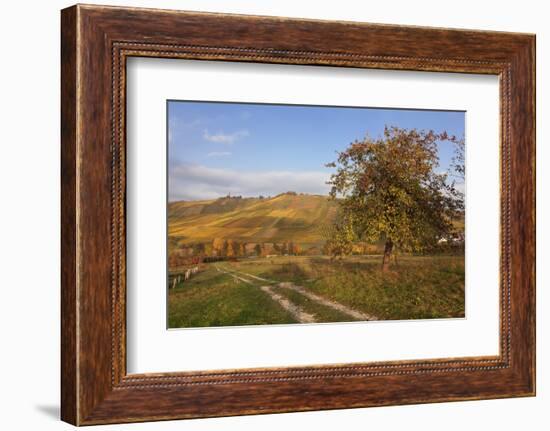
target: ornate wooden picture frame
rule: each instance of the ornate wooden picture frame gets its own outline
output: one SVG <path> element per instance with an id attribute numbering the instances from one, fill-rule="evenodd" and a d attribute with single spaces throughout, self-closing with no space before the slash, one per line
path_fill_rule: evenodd
<path id="1" fill-rule="evenodd" d="M 360 407 L 525 396 L 535 395 L 535 35 L 232 15 L 79 5 L 62 10 L 61 46 L 62 52 L 62 153 L 62 311 L 61 416 L 64 421 L 79 425 Z M 300 65 L 325 65 L 358 68 L 491 74 L 500 77 L 501 219 L 500 306 L 500 355 L 492 357 L 467 357 L 426 360 L 217 371 L 126 374 L 126 263 L 125 258 L 126 60 L 132 56 Z"/>

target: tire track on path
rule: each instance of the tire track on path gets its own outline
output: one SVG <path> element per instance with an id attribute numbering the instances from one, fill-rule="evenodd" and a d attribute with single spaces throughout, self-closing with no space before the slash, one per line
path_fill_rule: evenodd
<path id="1" fill-rule="evenodd" d="M 351 308 L 345 305 L 340 303 L 315 294 L 302 287 L 290 282 L 280 282 L 264 278 L 251 274 L 236 270 L 226 271 L 226 272 L 232 275 L 236 273 L 260 281 L 269 283 L 278 287 L 293 290 L 313 301 L 324 306 L 332 308 L 357 320 L 364 321 L 370 321 L 381 320 L 374 315 L 365 313 Z M 277 293 L 270 291 L 275 294 Z"/>
<path id="2" fill-rule="evenodd" d="M 271 286 L 261 286 L 260 289 L 271 297 L 271 299 L 278 303 L 283 308 L 287 311 L 300 323 L 316 323 L 315 316 L 306 312 L 300 307 L 281 295 L 273 291 Z M 256 286 L 253 282 L 234 273 L 216 266 L 218 271 L 229 275 L 235 279 L 253 286 Z"/>

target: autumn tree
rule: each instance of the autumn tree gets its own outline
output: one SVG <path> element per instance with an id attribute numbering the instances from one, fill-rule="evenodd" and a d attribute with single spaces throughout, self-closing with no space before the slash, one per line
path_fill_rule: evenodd
<path id="1" fill-rule="evenodd" d="M 213 254 L 216 256 L 220 257 L 225 256 L 226 247 L 226 243 L 225 239 L 221 238 L 214 238 L 212 242 L 212 246 Z"/>
<path id="2" fill-rule="evenodd" d="M 331 261 L 336 257 L 341 258 L 352 253 L 353 242 L 357 240 L 357 236 L 355 232 L 352 220 L 353 220 L 354 216 L 351 212 L 341 212 L 331 227 L 325 228 L 326 241 L 323 249 L 323 253 L 331 256 Z"/>
<path id="3" fill-rule="evenodd" d="M 198 256 L 204 256 L 206 251 L 206 248 L 204 243 L 195 243 L 197 244 L 193 244 L 193 255 Z"/>
<path id="4" fill-rule="evenodd" d="M 225 250 L 224 256 L 232 258 L 242 256 L 243 254 L 243 248 L 241 243 L 235 240 L 230 239 L 225 241 L 224 246 L 224 252 Z"/>
<path id="5" fill-rule="evenodd" d="M 233 240 L 226 240 L 224 249 L 225 251 L 225 256 L 228 257 L 234 257 L 236 256 L 235 249 L 235 244 Z"/>
<path id="6" fill-rule="evenodd" d="M 289 246 L 289 254 L 294 255 L 299 255 L 300 253 L 300 246 L 292 241 L 290 241 Z"/>
<path id="7" fill-rule="evenodd" d="M 289 241 L 288 246 L 288 253 L 291 255 L 295 255 L 295 246 L 293 241 Z"/>
<path id="8" fill-rule="evenodd" d="M 451 218 L 454 213 L 463 207 L 462 195 L 447 178 L 447 173 L 438 173 L 439 159 L 437 149 L 438 142 L 447 141 L 455 144 L 459 139 L 448 134 L 386 126 L 383 135 L 375 139 L 368 136 L 361 141 L 355 141 L 346 149 L 339 153 L 336 161 L 326 166 L 337 169 L 328 182 L 331 187 L 330 196 L 338 201 L 340 206 L 340 215 L 333 229 L 334 233 L 330 240 L 336 253 L 350 254 L 352 241 L 384 241 L 383 270 L 388 271 L 395 248 L 405 251 L 421 251 L 435 244 L 437 240 L 452 230 Z"/>

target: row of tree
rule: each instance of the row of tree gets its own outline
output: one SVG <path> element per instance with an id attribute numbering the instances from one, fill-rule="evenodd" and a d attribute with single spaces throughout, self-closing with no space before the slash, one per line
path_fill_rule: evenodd
<path id="1" fill-rule="evenodd" d="M 278 243 L 264 242 L 260 243 L 239 241 L 231 239 L 220 238 L 216 238 L 209 243 L 201 242 L 182 246 L 172 245 L 172 254 L 179 255 L 183 257 L 201 256 L 218 257 L 238 257 L 256 255 L 256 256 L 279 255 L 296 255 L 302 252 L 301 247 L 296 243 L 292 241 L 283 241 Z"/>

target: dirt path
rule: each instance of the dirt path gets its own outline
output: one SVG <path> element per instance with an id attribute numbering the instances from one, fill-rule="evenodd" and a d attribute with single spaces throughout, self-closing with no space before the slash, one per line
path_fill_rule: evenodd
<path id="1" fill-rule="evenodd" d="M 358 311 L 348 307 L 336 301 L 332 301 L 328 299 L 310 292 L 303 287 L 290 282 L 279 282 L 267 279 L 240 271 L 234 270 L 230 271 L 222 270 L 222 271 L 250 284 L 252 283 L 241 278 L 237 274 L 260 281 L 270 283 L 282 288 L 293 290 L 313 301 L 324 306 L 332 308 L 357 320 L 368 321 L 379 320 L 376 316 Z M 293 306 L 299 309 L 300 308 L 272 290 L 271 286 L 263 286 L 260 288 L 270 295 L 274 299 L 282 305 L 280 300 L 275 298 L 274 296 L 281 298 Z M 287 307 L 283 306 L 286 310 L 290 311 Z M 301 311 L 306 315 L 313 316 Z M 216 268 L 220 271 L 219 267 Z"/>
<path id="2" fill-rule="evenodd" d="M 323 305 L 337 310 L 358 320 L 366 321 L 379 320 L 376 316 L 364 313 L 350 308 L 338 302 L 329 300 L 325 298 L 310 292 L 304 288 L 300 286 L 295 285 L 290 282 L 283 282 L 278 284 L 279 287 L 293 290 L 299 293 L 313 301 Z"/>
<path id="3" fill-rule="evenodd" d="M 273 291 L 271 286 L 261 286 L 260 289 L 271 297 L 271 299 L 278 303 L 283 308 L 287 311 L 300 323 L 315 323 L 316 321 L 314 315 L 307 313 L 300 307 L 281 295 Z M 254 286 L 255 284 L 251 281 L 240 276 L 235 273 L 220 268 L 216 266 L 217 270 L 231 276 L 235 279 Z M 243 273 L 242 274 L 250 276 L 249 274 Z M 258 277 L 252 276 L 254 279 Z"/>
<path id="4" fill-rule="evenodd" d="M 272 287 L 270 286 L 262 286 L 260 289 L 269 295 L 272 299 L 276 301 L 296 319 L 301 323 L 316 323 L 315 316 L 306 312 L 300 307 L 295 304 L 288 299 L 277 293 L 273 292 Z"/>
<path id="5" fill-rule="evenodd" d="M 241 274 L 246 276 L 257 280 L 274 284 L 278 283 L 277 281 L 271 280 L 257 276 L 240 271 L 234 270 L 232 270 L 232 272 Z"/>

